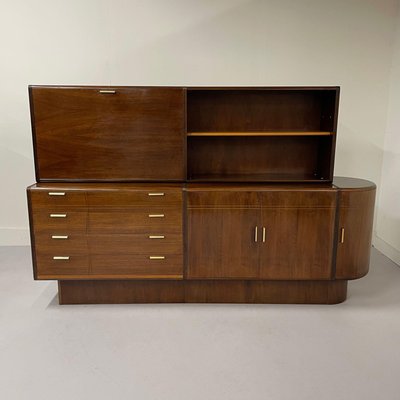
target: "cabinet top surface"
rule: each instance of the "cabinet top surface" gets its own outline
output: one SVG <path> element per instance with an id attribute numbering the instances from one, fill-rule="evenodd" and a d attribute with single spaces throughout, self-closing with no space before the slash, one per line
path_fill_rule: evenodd
<path id="1" fill-rule="evenodd" d="M 212 190 L 213 191 L 279 191 L 294 191 L 303 190 L 322 191 L 342 189 L 348 189 L 361 190 L 365 189 L 370 190 L 375 189 L 376 185 L 372 182 L 367 180 L 355 178 L 341 177 L 335 177 L 332 183 L 293 183 L 287 184 L 283 183 L 246 183 L 242 184 L 238 183 L 180 183 L 173 184 L 159 183 L 37 183 L 30 186 L 29 189 L 49 189 L 53 190 L 58 189 L 85 190 L 158 190 L 178 189 L 181 188 L 185 190 L 196 191 Z"/>
<path id="2" fill-rule="evenodd" d="M 157 88 L 169 88 L 195 90 L 339 90 L 341 86 L 177 86 L 132 86 L 121 86 L 99 85 L 91 85 L 85 86 L 81 85 L 29 85 L 29 89 L 41 89 L 39 88 L 48 89 L 93 89 L 108 88 L 131 89 L 138 88 L 136 89 Z"/>

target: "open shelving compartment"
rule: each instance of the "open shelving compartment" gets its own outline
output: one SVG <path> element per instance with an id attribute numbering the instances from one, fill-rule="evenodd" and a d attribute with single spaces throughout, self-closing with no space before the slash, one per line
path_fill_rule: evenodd
<path id="1" fill-rule="evenodd" d="M 187 88 L 187 151 L 188 181 L 240 182 L 327 182 L 332 180 L 335 145 L 339 88 L 335 87 L 326 88 L 239 88 L 234 89 L 216 88 Z"/>

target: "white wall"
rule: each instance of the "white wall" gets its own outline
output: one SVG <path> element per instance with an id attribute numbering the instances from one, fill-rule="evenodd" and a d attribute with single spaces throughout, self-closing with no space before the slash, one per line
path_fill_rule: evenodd
<path id="1" fill-rule="evenodd" d="M 394 54 L 390 79 L 390 85 L 388 111 L 387 126 L 385 137 L 384 148 L 381 183 L 380 187 L 376 229 L 376 234 L 375 245 L 394 261 L 400 264 L 400 17 L 399 15 L 396 36 L 396 40 L 394 48 Z"/>
<path id="2" fill-rule="evenodd" d="M 230 0 L 142 0 L 44 0 L 28 1 L 14 0 L 3 3 L 0 28 L 1 54 L 0 72 L 1 82 L 0 111 L 0 177 L 3 187 L 0 211 L 0 244 L 28 244 L 25 187 L 34 181 L 27 89 L 27 84 L 186 85 L 340 85 L 342 89 L 339 120 L 335 174 L 367 178 L 380 184 L 389 81 L 398 0 L 266 0 L 262 1 Z"/>

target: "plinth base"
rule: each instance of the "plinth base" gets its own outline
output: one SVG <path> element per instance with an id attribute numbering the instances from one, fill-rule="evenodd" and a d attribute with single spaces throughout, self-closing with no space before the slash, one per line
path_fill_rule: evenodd
<path id="1" fill-rule="evenodd" d="M 347 280 L 323 281 L 255 281 L 233 280 L 149 280 L 65 280 L 59 282 L 59 304 L 115 304 L 138 303 L 258 303 L 291 304 L 334 304 L 342 302 L 346 299 L 347 291 Z"/>

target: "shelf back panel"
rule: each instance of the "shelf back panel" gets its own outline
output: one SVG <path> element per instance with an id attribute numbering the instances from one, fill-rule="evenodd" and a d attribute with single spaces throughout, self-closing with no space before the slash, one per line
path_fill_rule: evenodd
<path id="1" fill-rule="evenodd" d="M 336 128 L 336 98 L 338 93 L 336 89 L 322 90 L 255 90 L 248 89 L 244 90 L 187 90 L 187 132 L 214 132 L 295 131 L 327 131 L 334 132 Z"/>
<path id="2" fill-rule="evenodd" d="M 245 181 L 247 176 L 249 180 L 263 181 L 274 180 L 294 181 L 299 180 L 331 180 L 330 165 L 322 160 L 330 160 L 330 137 L 317 137 L 310 136 L 306 137 L 188 137 L 188 180 L 214 180 Z"/>

